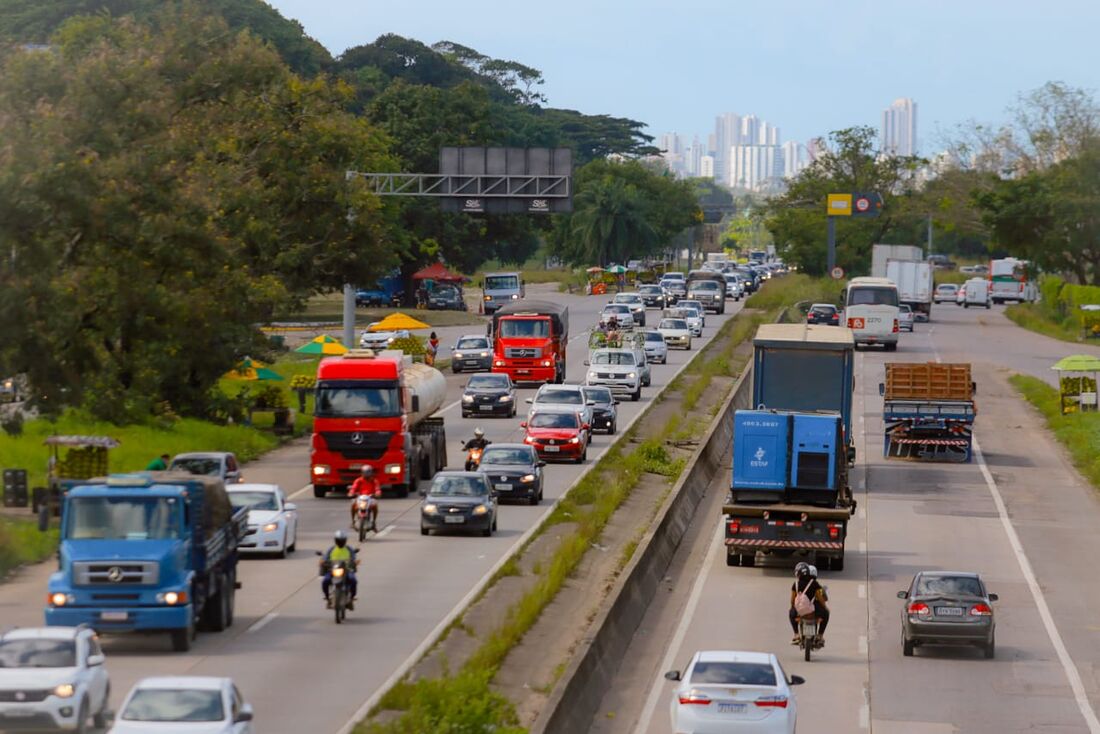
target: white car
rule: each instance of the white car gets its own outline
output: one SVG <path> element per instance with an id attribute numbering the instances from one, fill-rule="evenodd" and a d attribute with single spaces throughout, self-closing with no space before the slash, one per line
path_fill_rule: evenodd
<path id="1" fill-rule="evenodd" d="M 624 329 L 632 329 L 635 324 L 630 307 L 625 304 L 609 304 L 600 312 L 599 324 L 603 326 L 607 325 L 614 316 L 619 326 Z"/>
<path id="2" fill-rule="evenodd" d="M 630 309 L 635 325 L 644 327 L 646 324 L 646 306 L 641 294 L 634 292 L 629 293 L 620 293 L 615 296 L 611 303 L 625 305 Z"/>
<path id="3" fill-rule="evenodd" d="M 362 332 L 359 343 L 360 348 L 366 349 L 381 350 L 388 348 L 391 343 L 397 339 L 410 337 L 411 333 L 407 330 L 383 331 L 375 332 L 369 331 L 377 322 L 368 325 L 367 331 Z"/>
<path id="4" fill-rule="evenodd" d="M 899 305 L 898 320 L 899 330 L 913 332 L 914 329 L 915 317 L 911 307 L 905 304 Z"/>
<path id="5" fill-rule="evenodd" d="M 587 401 L 582 385 L 568 384 L 557 385 L 553 384 L 545 384 L 539 388 L 534 397 L 525 400 L 531 407 L 528 411 L 527 421 L 536 410 L 548 408 L 565 408 L 570 409 L 581 415 L 582 423 L 592 425 L 592 406 L 595 401 Z"/>
<path id="6" fill-rule="evenodd" d="M 248 526 L 245 537 L 240 540 L 238 547 L 241 552 L 273 553 L 282 558 L 296 549 L 297 527 L 297 505 L 287 502 L 285 494 L 278 484 L 233 484 L 226 489 L 233 508 L 248 508 Z"/>
<path id="7" fill-rule="evenodd" d="M 177 734 L 252 734 L 253 709 L 244 699 L 230 678 L 194 676 L 148 677 L 139 681 L 127 695 L 109 734 L 154 734 L 161 732 Z"/>
<path id="8" fill-rule="evenodd" d="M 948 302 L 952 302 L 956 299 L 959 289 L 958 285 L 951 283 L 944 283 L 936 286 L 933 297 L 934 303 Z"/>
<path id="9" fill-rule="evenodd" d="M 653 363 L 667 364 L 668 354 L 668 347 L 662 334 L 656 330 L 649 330 L 644 333 L 644 351 L 648 362 Z"/>
<path id="10" fill-rule="evenodd" d="M 679 683 L 670 700 L 671 723 L 673 732 L 752 732 L 764 734 L 792 734 L 796 731 L 797 711 L 796 701 L 790 687 L 805 682 L 800 676 L 787 677 L 775 655 L 769 653 L 725 651 L 702 651 L 694 654 L 686 670 L 669 671 L 664 677 Z"/>
<path id="11" fill-rule="evenodd" d="M 109 678 L 104 666 L 105 659 L 95 632 L 87 626 L 70 627 L 16 628 L 0 635 L 0 731 L 38 729 L 69 731 L 84 731 L 89 717 L 98 729 L 106 726 L 109 691 Z"/>
<path id="12" fill-rule="evenodd" d="M 739 301 L 744 294 L 744 288 L 740 278 L 736 275 L 732 273 L 725 273 L 724 278 L 726 282 L 726 297 Z"/>
<path id="13" fill-rule="evenodd" d="M 628 394 L 633 402 L 640 399 L 643 380 L 637 353 L 626 349 L 608 348 L 594 350 L 586 362 L 588 368 L 585 385 L 607 387 L 615 394 Z"/>
<path id="14" fill-rule="evenodd" d="M 657 331 L 662 337 L 668 347 L 680 347 L 686 350 L 691 350 L 692 334 L 685 319 L 679 318 L 663 318 L 659 323 Z"/>
<path id="15" fill-rule="evenodd" d="M 679 311 L 683 314 L 683 318 L 686 322 L 693 337 L 701 337 L 704 325 L 704 317 L 698 310 L 693 307 L 687 307 L 679 308 L 678 304 Z"/>
<path id="16" fill-rule="evenodd" d="M 690 299 L 686 299 L 680 301 L 676 306 L 680 308 L 694 308 L 698 313 L 701 322 L 701 326 L 706 327 L 706 308 L 701 301 Z"/>

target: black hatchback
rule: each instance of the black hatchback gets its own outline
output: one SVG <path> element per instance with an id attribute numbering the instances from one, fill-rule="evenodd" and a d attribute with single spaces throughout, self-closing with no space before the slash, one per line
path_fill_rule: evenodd
<path id="1" fill-rule="evenodd" d="M 586 400 L 592 408 L 592 430 L 605 430 L 609 435 L 617 433 L 617 406 L 620 402 L 615 399 L 610 389 L 606 387 L 595 386 L 591 387 L 585 385 L 583 389 Z"/>
<path id="2" fill-rule="evenodd" d="M 520 443 L 493 443 L 485 448 L 480 461 L 479 469 L 487 478 L 494 492 L 499 500 L 522 500 L 531 505 L 537 505 L 543 499 L 543 468 L 546 463 L 540 460 L 532 446 Z"/>
<path id="3" fill-rule="evenodd" d="M 973 645 L 982 650 L 986 658 L 993 658 L 995 651 L 995 623 L 992 605 L 998 598 L 997 594 L 989 593 L 978 574 L 962 572 L 921 572 L 916 575 L 907 591 L 899 591 L 897 597 L 906 601 L 901 609 L 903 655 L 912 656 L 915 647 L 927 644 L 950 645 Z"/>
<path id="4" fill-rule="evenodd" d="M 829 304 L 813 304 L 810 308 L 807 314 L 807 324 L 839 325 L 839 311 L 836 306 Z"/>
<path id="5" fill-rule="evenodd" d="M 516 413 L 516 392 L 515 387 L 509 376 L 504 373 L 490 373 L 471 376 L 465 387 L 461 400 L 462 417 L 483 416 L 515 417 Z"/>

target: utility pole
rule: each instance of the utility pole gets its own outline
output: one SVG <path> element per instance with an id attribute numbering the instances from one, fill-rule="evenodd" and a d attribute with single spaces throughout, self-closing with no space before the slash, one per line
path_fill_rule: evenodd
<path id="1" fill-rule="evenodd" d="M 927 216 L 927 250 L 926 259 L 933 254 L 933 226 L 932 215 L 930 212 Z"/>
<path id="2" fill-rule="evenodd" d="M 343 292 L 343 343 L 346 348 L 351 349 L 355 347 L 354 339 L 355 319 L 355 287 L 350 284 L 345 284 Z"/>

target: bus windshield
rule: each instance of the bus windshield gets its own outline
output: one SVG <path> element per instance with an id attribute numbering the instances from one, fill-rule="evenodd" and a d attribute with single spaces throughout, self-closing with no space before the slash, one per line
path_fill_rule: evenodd
<path id="1" fill-rule="evenodd" d="M 893 288 L 870 286 L 858 286 L 848 288 L 847 306 L 873 305 L 898 307 L 899 302 L 897 289 Z"/>

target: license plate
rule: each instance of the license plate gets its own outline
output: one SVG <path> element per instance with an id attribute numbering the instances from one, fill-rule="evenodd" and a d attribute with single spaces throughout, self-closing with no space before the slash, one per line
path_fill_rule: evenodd
<path id="1" fill-rule="evenodd" d="M 962 616 L 964 612 L 963 608 L 953 607 L 935 607 L 935 614 L 938 616 Z"/>
<path id="2" fill-rule="evenodd" d="M 545 446 L 543 450 L 549 453 L 555 453 L 560 451 L 560 447 L 556 446 Z"/>
<path id="3" fill-rule="evenodd" d="M 517 370 L 516 369 L 517 374 L 530 374 L 530 370 L 521 369 Z"/>
<path id="4" fill-rule="evenodd" d="M 109 622 L 120 622 L 128 620 L 128 613 L 123 611 L 106 611 L 101 613 L 101 620 Z"/>
<path id="5" fill-rule="evenodd" d="M 9 718 L 28 718 L 34 716 L 36 712 L 34 709 L 28 708 L 7 708 L 3 713 L 4 717 Z"/>
<path id="6" fill-rule="evenodd" d="M 444 522 L 450 524 L 460 524 L 465 522 L 465 517 L 461 515 L 449 515 L 444 517 Z"/>
<path id="7" fill-rule="evenodd" d="M 743 713 L 746 709 L 747 704 L 739 703 L 726 703 L 718 702 L 718 713 Z"/>
<path id="8" fill-rule="evenodd" d="M 494 488 L 499 491 L 510 491 L 512 487 L 510 484 L 501 484 L 497 483 L 499 484 L 494 484 Z"/>
<path id="9" fill-rule="evenodd" d="M 464 364 L 467 366 L 476 366 L 479 364 L 477 360 L 466 360 Z"/>
<path id="10" fill-rule="evenodd" d="M 479 405 L 478 407 L 480 411 L 490 411 L 493 409 L 493 405 Z"/>

